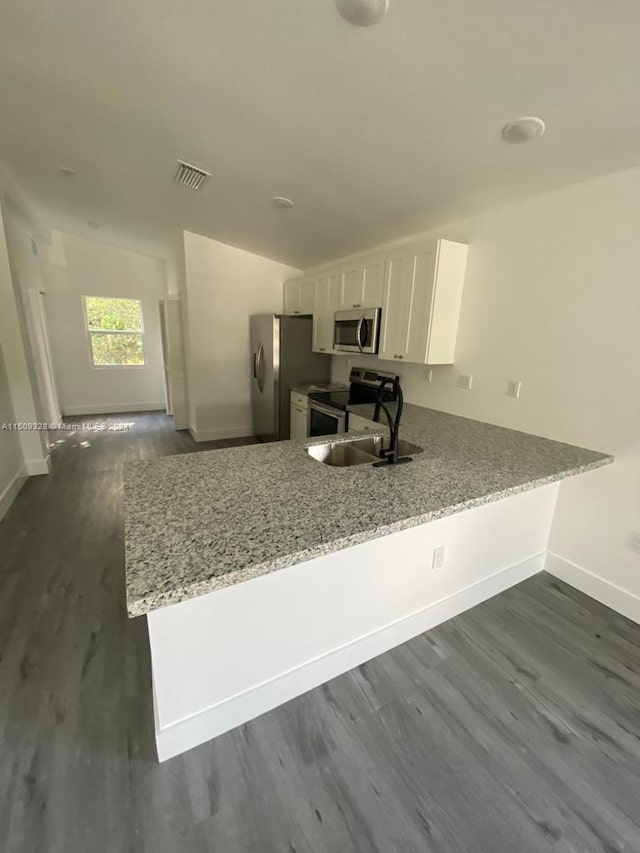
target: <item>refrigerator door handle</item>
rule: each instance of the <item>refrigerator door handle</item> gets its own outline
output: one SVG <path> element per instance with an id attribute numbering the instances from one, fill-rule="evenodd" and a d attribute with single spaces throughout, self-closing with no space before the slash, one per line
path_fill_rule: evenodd
<path id="1" fill-rule="evenodd" d="M 257 353 L 253 352 L 253 378 L 256 379 L 257 377 Z"/>
<path id="2" fill-rule="evenodd" d="M 257 382 L 259 391 L 262 392 L 264 388 L 264 348 L 262 343 L 260 343 L 258 349 L 257 355 L 256 374 Z"/>

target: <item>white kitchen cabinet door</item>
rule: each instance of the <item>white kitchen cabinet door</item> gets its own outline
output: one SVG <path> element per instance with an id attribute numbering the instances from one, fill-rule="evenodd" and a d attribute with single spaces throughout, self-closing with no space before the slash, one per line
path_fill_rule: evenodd
<path id="1" fill-rule="evenodd" d="M 315 283 L 314 279 L 302 281 L 300 285 L 300 313 L 304 315 L 309 315 L 313 314 L 315 297 Z"/>
<path id="2" fill-rule="evenodd" d="M 334 336 L 334 314 L 338 307 L 340 276 L 339 271 L 326 272 L 315 280 L 315 297 L 313 311 L 313 350 L 317 352 L 333 353 Z"/>
<path id="3" fill-rule="evenodd" d="M 296 391 L 290 391 L 290 402 L 292 405 L 296 405 L 301 408 L 308 408 L 308 398 L 307 396 Z"/>
<path id="4" fill-rule="evenodd" d="M 467 245 L 444 240 L 421 243 L 409 244 L 388 252 L 385 265 L 384 298 L 379 350 L 379 359 L 426 364 L 453 364 L 467 252 Z"/>
<path id="5" fill-rule="evenodd" d="M 290 440 L 306 441 L 307 433 L 308 409 L 301 406 L 295 403 L 291 403 L 290 408 Z"/>
<path id="6" fill-rule="evenodd" d="M 339 301 L 339 308 L 343 310 L 363 307 L 381 307 L 383 295 L 384 271 L 384 255 L 375 255 L 353 263 L 343 268 L 341 272 L 341 285 Z"/>
<path id="7" fill-rule="evenodd" d="M 391 360 L 421 361 L 421 350 L 425 348 L 428 335 L 434 279 L 435 244 L 412 244 L 387 253 L 385 272 L 385 290 L 379 348 L 379 359 Z"/>
<path id="8" fill-rule="evenodd" d="M 314 280 L 300 279 L 287 280 L 283 286 L 284 308 L 284 314 L 291 315 L 309 315 L 313 313 L 314 293 Z"/>
<path id="9" fill-rule="evenodd" d="M 284 282 L 283 290 L 284 302 L 284 314 L 299 314 L 301 305 L 301 279 L 293 279 Z"/>

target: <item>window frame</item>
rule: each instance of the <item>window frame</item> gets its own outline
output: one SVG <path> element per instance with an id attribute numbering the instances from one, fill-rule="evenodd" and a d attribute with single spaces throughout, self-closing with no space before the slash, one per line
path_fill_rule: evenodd
<path id="1" fill-rule="evenodd" d="M 89 362 L 92 369 L 102 370 L 123 369 L 134 369 L 138 370 L 147 367 L 147 356 L 145 344 L 145 335 L 144 312 L 142 299 L 126 296 L 105 296 L 97 294 L 81 294 L 84 324 L 88 350 Z M 87 309 L 87 300 L 92 298 L 136 301 L 140 307 L 141 328 L 133 330 L 92 330 L 89 325 Z M 103 335 L 139 335 L 141 339 L 143 363 L 139 364 L 96 364 L 92 343 L 92 334 Z"/>

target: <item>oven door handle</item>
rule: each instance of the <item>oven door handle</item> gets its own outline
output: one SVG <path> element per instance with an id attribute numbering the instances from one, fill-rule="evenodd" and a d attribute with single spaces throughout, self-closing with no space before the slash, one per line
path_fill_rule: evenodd
<path id="1" fill-rule="evenodd" d="M 319 412 L 338 419 L 344 415 L 344 413 L 342 410 L 331 407 L 327 407 L 317 402 L 318 401 L 309 400 L 309 408 Z"/>
<path id="2" fill-rule="evenodd" d="M 331 407 L 326 406 L 309 398 L 308 434 L 311 435 L 311 416 L 313 411 L 320 413 L 332 418 L 336 420 L 336 430 L 335 434 L 341 434 L 346 432 L 346 423 L 347 415 L 345 411 Z"/>
<path id="3" fill-rule="evenodd" d="M 362 354 L 364 351 L 363 346 L 361 338 L 361 334 L 362 328 L 366 318 L 367 317 L 363 314 L 358 323 L 356 331 L 356 341 L 359 349 Z"/>

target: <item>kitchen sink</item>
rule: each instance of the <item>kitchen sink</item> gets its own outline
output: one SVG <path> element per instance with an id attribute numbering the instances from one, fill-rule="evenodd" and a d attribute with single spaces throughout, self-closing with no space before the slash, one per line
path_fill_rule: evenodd
<path id="1" fill-rule="evenodd" d="M 424 450 L 420 447 L 407 441 L 399 439 L 398 444 L 398 453 L 399 457 L 410 456 L 420 453 Z"/>
<path id="2" fill-rule="evenodd" d="M 361 464 L 370 464 L 378 459 L 382 445 L 382 437 L 366 437 L 364 438 L 355 438 L 350 441 L 344 441 L 338 442 L 332 441 L 307 447 L 307 453 L 315 459 L 325 464 L 336 467 L 348 467 Z"/>
<path id="3" fill-rule="evenodd" d="M 379 437 L 361 437 L 348 441 L 333 441 L 309 446 L 305 449 L 311 457 L 327 465 L 335 467 L 349 467 L 364 464 L 372 464 L 380 459 L 380 452 L 383 447 L 383 439 Z M 421 452 L 422 448 L 402 440 L 399 443 L 399 456 L 406 456 Z"/>

